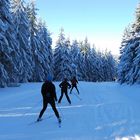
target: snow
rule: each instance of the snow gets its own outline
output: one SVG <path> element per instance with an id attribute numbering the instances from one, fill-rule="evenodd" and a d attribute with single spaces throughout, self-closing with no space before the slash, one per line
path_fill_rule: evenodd
<path id="1" fill-rule="evenodd" d="M 40 92 L 40 90 L 42 83 L 33 83 L 23 84 L 19 87 L 15 87 L 3 88 L 0 89 L 0 140 L 31 140 L 29 139 L 38 140 L 140 140 L 140 114 L 139 110 L 140 102 L 140 95 L 139 93 L 140 89 L 140 85 L 127 86 L 129 85 L 119 85 L 118 83 L 112 82 L 95 83 L 89 82 L 79 82 L 78 87 L 80 91 L 80 96 L 79 94 L 77 98 L 77 93 L 75 89 L 73 90 L 72 94 L 69 95 L 73 104 L 69 105 L 65 97 L 63 97 L 61 104 L 57 104 L 58 110 L 62 118 L 62 124 L 61 128 L 58 127 L 58 123 L 56 118 L 50 106 L 49 105 L 47 109 L 43 116 L 43 121 L 38 123 L 34 123 L 37 118 L 42 107 L 42 98 Z M 57 85 L 61 82 L 55 82 L 57 94 L 58 99 L 60 95 L 60 89 Z"/>

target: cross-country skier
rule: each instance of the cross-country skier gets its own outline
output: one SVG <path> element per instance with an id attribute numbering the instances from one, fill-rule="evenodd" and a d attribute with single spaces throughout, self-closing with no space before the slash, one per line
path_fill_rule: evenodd
<path id="1" fill-rule="evenodd" d="M 47 79 L 43 84 L 41 90 L 42 95 L 43 99 L 43 107 L 41 111 L 37 120 L 38 121 L 40 121 L 42 116 L 45 111 L 47 107 L 48 103 L 50 104 L 57 118 L 59 123 L 61 123 L 61 120 L 58 112 L 56 108 L 55 101 L 57 101 L 56 91 L 55 90 L 55 86 L 52 82 L 52 78 L 49 74 L 47 77 Z"/>
<path id="2" fill-rule="evenodd" d="M 65 95 L 69 103 L 70 105 L 71 103 L 71 101 L 68 95 L 68 87 L 70 90 L 71 86 L 67 80 L 67 78 L 63 78 L 65 79 L 60 83 L 59 87 L 61 88 L 61 95 L 59 99 L 58 103 L 61 103 L 62 98 L 65 93 Z"/>
<path id="3" fill-rule="evenodd" d="M 79 95 L 79 91 L 77 87 L 78 81 L 75 76 L 71 79 L 71 84 L 72 86 L 70 91 L 70 95 L 72 91 L 74 87 L 75 87 Z"/>

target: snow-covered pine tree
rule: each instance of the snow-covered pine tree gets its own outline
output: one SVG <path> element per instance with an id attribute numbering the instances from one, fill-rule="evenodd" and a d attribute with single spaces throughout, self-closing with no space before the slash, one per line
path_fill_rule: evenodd
<path id="1" fill-rule="evenodd" d="M 85 73 L 84 75 L 84 58 L 82 54 L 80 53 L 82 52 L 80 52 L 77 57 L 78 61 L 77 66 L 77 78 L 82 81 L 82 80 L 86 80 L 84 78 Z"/>
<path id="2" fill-rule="evenodd" d="M 139 2 L 137 7 L 136 10 L 136 18 L 134 24 L 134 30 L 136 36 L 138 32 L 139 34 L 140 28 L 140 2 Z"/>
<path id="3" fill-rule="evenodd" d="M 63 47 L 62 48 L 63 54 L 62 59 L 63 57 L 62 64 L 63 64 L 62 71 L 64 75 L 63 78 L 65 77 L 68 78 L 69 81 L 72 77 L 72 62 L 70 52 L 70 45 L 71 47 L 70 43 L 70 39 L 68 38 L 67 38 Z"/>
<path id="4" fill-rule="evenodd" d="M 0 87 L 5 87 L 7 84 L 8 79 L 8 75 L 5 69 L 4 70 L 4 66 L 0 63 Z"/>
<path id="5" fill-rule="evenodd" d="M 12 6 L 12 10 L 14 18 L 14 23 L 16 26 L 16 31 L 17 37 L 16 37 L 19 43 L 19 47 L 21 55 L 20 56 L 20 63 L 22 64 L 22 68 L 20 72 L 19 79 L 20 82 L 26 82 L 31 79 L 32 71 L 32 63 L 31 52 L 31 48 L 29 40 L 30 34 L 29 25 L 29 21 L 28 16 L 26 12 L 26 10 L 24 6 L 24 1 L 22 0 L 13 0 Z"/>
<path id="6" fill-rule="evenodd" d="M 120 51 L 119 63 L 118 68 L 118 80 L 121 84 L 125 82 L 125 77 L 126 73 L 124 69 L 123 71 L 124 63 L 123 65 L 123 61 L 128 61 L 123 59 L 126 59 L 124 57 L 125 53 L 126 55 L 125 50 L 129 49 L 126 47 L 130 47 L 128 46 L 132 43 L 129 43 L 134 39 L 132 39 L 134 36 L 135 35 L 134 28 L 134 26 L 136 25 L 132 24 L 130 25 L 126 28 L 125 29 L 121 44 Z"/>
<path id="7" fill-rule="evenodd" d="M 133 62 L 135 55 L 136 57 L 135 50 L 136 49 L 134 44 L 135 40 L 134 38 L 128 41 L 130 42 L 126 44 L 128 45 L 126 46 L 124 51 L 122 55 L 121 56 L 120 62 L 118 68 L 119 68 L 118 71 L 118 81 L 121 83 L 129 83 L 129 80 L 131 76 L 130 73 L 130 71 L 133 66 Z"/>
<path id="8" fill-rule="evenodd" d="M 41 51 L 42 47 L 41 49 L 42 42 L 41 38 L 38 35 L 38 31 L 39 27 L 38 26 L 36 9 L 34 1 L 30 1 L 32 2 L 28 4 L 27 9 L 28 16 L 30 25 L 30 38 L 31 46 L 32 58 L 32 63 L 33 61 L 32 65 L 33 71 L 32 79 L 30 80 L 35 81 L 43 81 L 45 76 L 46 76 L 45 73 L 45 69 L 43 67 L 44 57 Z"/>
<path id="9" fill-rule="evenodd" d="M 127 46 L 127 44 L 131 38 L 133 38 L 134 35 L 136 33 L 134 32 L 134 27 L 135 25 L 134 24 L 128 25 L 128 27 L 127 28 L 125 28 L 124 33 L 123 33 L 122 42 L 121 42 L 121 46 L 120 46 L 120 54 L 122 54 L 126 46 Z M 121 56 L 121 55 L 120 56 Z"/>
<path id="10" fill-rule="evenodd" d="M 135 49 L 135 58 L 133 60 L 133 67 L 131 69 L 131 74 L 130 72 L 131 76 L 130 81 L 131 84 L 136 83 L 140 83 L 140 3 L 139 3 L 136 10 L 136 14 L 135 27 L 135 41 L 133 45 L 134 45 Z"/>
<path id="11" fill-rule="evenodd" d="M 97 78 L 99 82 L 104 81 L 106 81 L 105 70 L 106 70 L 105 67 L 105 57 L 103 52 L 99 51 L 97 51 L 97 58 L 96 62 L 97 60 L 97 65 L 96 65 L 98 72 L 97 77 L 99 78 Z"/>
<path id="12" fill-rule="evenodd" d="M 31 51 L 32 55 L 32 68 L 33 70 L 32 74 L 31 81 L 40 81 L 37 79 L 41 79 L 41 77 L 39 77 L 38 72 L 38 68 L 37 63 L 38 65 L 38 60 L 37 55 L 38 57 L 38 51 L 37 49 L 40 44 L 40 42 L 36 35 L 37 31 L 37 16 L 36 18 L 37 14 L 36 11 L 37 9 L 35 8 L 35 4 L 32 0 L 31 2 L 27 4 L 26 10 L 28 15 L 29 22 L 30 38 Z"/>
<path id="13" fill-rule="evenodd" d="M 78 70 L 77 69 L 78 73 L 79 80 L 85 80 L 85 61 L 83 53 L 82 54 L 83 41 L 80 41 L 79 44 L 80 53 L 78 55 L 78 66 L 77 68 Z"/>
<path id="14" fill-rule="evenodd" d="M 5 56 L 6 55 L 7 55 L 6 51 L 8 47 L 8 42 L 5 36 L 5 31 L 7 28 L 5 24 L 3 22 L 1 17 L 0 20 L 0 26 L 1 24 L 0 28 L 0 32 L 1 30 L 0 35 L 0 87 L 5 87 L 7 85 L 9 77 L 7 72 L 4 67 L 4 66 L 6 63 L 5 58 L 4 60 Z M 0 3 L 1 2 L 3 1 L 0 1 Z M 0 4 L 1 6 L 1 3 Z M 1 7 L 0 8 L 1 10 Z"/>
<path id="15" fill-rule="evenodd" d="M 64 30 L 63 31 L 62 27 L 59 35 L 58 40 L 55 47 L 54 54 L 54 76 L 55 80 L 63 80 L 63 78 L 69 78 L 67 79 L 71 78 L 71 65 L 70 67 L 71 63 L 69 50 L 70 45 L 70 41 L 65 39 Z"/>
<path id="16" fill-rule="evenodd" d="M 80 52 L 79 45 L 77 40 L 74 40 L 72 43 L 70 51 L 71 60 L 72 62 L 71 63 L 72 73 L 72 77 L 75 76 L 78 78 L 80 74 L 79 75 L 78 67 L 78 63 L 79 61 L 78 56 Z"/>
<path id="17" fill-rule="evenodd" d="M 134 66 L 132 70 L 133 72 L 133 73 L 130 80 L 131 83 L 136 83 L 140 84 L 140 37 L 137 37 L 136 42 L 137 40 L 137 44 L 135 45 L 137 45 L 136 52 L 136 57 L 134 59 L 134 63 L 133 61 Z"/>
<path id="18" fill-rule="evenodd" d="M 41 53 L 40 55 L 42 55 L 42 64 L 41 62 L 42 67 L 44 70 L 44 76 L 46 76 L 42 78 L 45 80 L 45 78 L 46 78 L 48 74 L 53 75 L 53 68 L 52 70 L 53 64 L 53 58 L 52 49 L 51 44 L 52 46 L 52 40 L 50 36 L 50 34 L 47 29 L 46 25 L 45 21 L 44 23 L 41 19 L 37 22 L 39 22 L 38 25 L 38 30 L 37 35 L 40 39 L 41 43 L 41 45 L 39 49 L 40 54 Z"/>
<path id="19" fill-rule="evenodd" d="M 84 69 L 83 67 L 83 73 L 82 71 L 83 76 L 86 81 L 90 81 L 91 77 L 90 73 L 91 69 L 90 62 L 89 63 L 90 50 L 91 52 L 90 44 L 88 42 L 88 38 L 86 37 L 83 44 L 82 43 L 80 47 L 81 49 L 81 53 L 83 56 L 84 61 L 83 65 Z"/>
<path id="20" fill-rule="evenodd" d="M 131 58 L 133 55 L 132 62 L 133 66 L 132 66 L 127 74 L 128 80 L 127 78 L 127 82 L 128 84 L 132 84 L 136 83 L 139 78 L 138 74 L 139 72 L 139 67 L 140 67 L 139 62 L 140 60 L 139 59 L 139 55 L 140 51 L 139 53 L 140 41 L 140 35 L 138 38 L 138 36 L 134 38 L 134 43 L 133 43 L 131 48 L 133 48 L 133 53 L 131 53 Z"/>
<path id="21" fill-rule="evenodd" d="M 107 81 L 108 75 L 107 77 L 106 71 L 107 73 L 107 64 L 106 66 L 107 62 L 106 60 L 105 53 L 103 52 L 101 52 L 101 56 L 100 57 L 101 61 L 101 65 L 100 69 L 102 69 L 100 71 L 103 79 L 101 80 L 103 81 Z"/>
<path id="22" fill-rule="evenodd" d="M 58 37 L 58 39 L 56 43 L 56 45 L 54 51 L 54 79 L 57 80 L 62 80 L 63 76 L 61 71 L 62 63 L 62 56 L 63 52 L 62 51 L 62 47 L 63 47 L 65 43 L 65 38 L 64 31 L 61 27 L 60 33 Z"/>
<path id="23" fill-rule="evenodd" d="M 124 48 L 120 57 L 120 62 L 118 68 L 118 81 L 121 83 L 125 83 L 132 84 L 136 82 L 137 82 L 139 70 L 138 71 L 139 65 L 138 67 L 139 61 L 138 62 L 139 56 L 139 41 L 140 25 L 140 4 L 139 4 L 136 10 L 136 19 L 134 23 L 132 24 L 132 28 L 131 32 L 128 33 L 130 37 L 127 39 L 126 43 L 125 43 L 123 48 Z"/>
<path id="24" fill-rule="evenodd" d="M 117 71 L 117 63 L 115 59 L 112 55 L 111 52 L 105 51 L 104 58 L 104 68 L 105 66 L 104 73 L 106 74 L 104 74 L 106 78 L 105 77 L 105 81 L 114 81 L 116 79 Z"/>
<path id="25" fill-rule="evenodd" d="M 0 0 L 0 31 L 1 29 L 0 36 L 0 59 L 1 67 L 0 67 L 2 74 L 4 74 L 0 80 L 1 81 L 0 83 L 4 83 L 0 86 L 4 86 L 12 82 L 13 83 L 19 82 L 18 81 L 20 67 L 20 63 L 19 61 L 20 55 L 18 43 L 16 39 L 15 25 L 13 23 L 13 18 L 10 9 L 10 4 L 9 0 Z"/>
<path id="26" fill-rule="evenodd" d="M 98 64 L 98 60 L 96 59 L 98 59 L 96 50 L 94 46 L 90 49 L 92 50 L 89 52 L 89 63 L 91 68 L 90 69 L 90 81 L 94 81 L 95 82 L 99 80 L 99 75 L 100 77 L 99 73 Z"/>

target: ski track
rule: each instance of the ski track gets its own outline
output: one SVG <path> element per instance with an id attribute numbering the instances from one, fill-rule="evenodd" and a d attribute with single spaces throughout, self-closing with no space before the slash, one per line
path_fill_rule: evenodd
<path id="1" fill-rule="evenodd" d="M 140 97 L 138 95 L 140 88 L 136 86 L 133 90 L 133 86 L 122 86 L 117 83 L 93 83 L 79 82 L 79 88 L 81 100 L 80 100 L 73 94 L 77 94 L 77 91 L 74 89 L 72 94 L 69 95 L 72 101 L 72 105 L 69 105 L 65 97 L 63 97 L 61 105 L 56 105 L 60 114 L 62 118 L 62 127 L 60 128 L 57 127 L 57 122 L 56 118 L 53 113 L 49 105 L 44 115 L 44 120 L 36 124 L 32 123 L 37 118 L 40 111 L 42 107 L 42 98 L 40 92 L 40 90 L 42 83 L 32 84 L 22 84 L 22 91 L 20 87 L 17 87 L 17 92 L 15 93 L 15 88 L 8 88 L 0 90 L 3 93 L 7 92 L 7 95 L 0 95 L 0 120 L 1 124 L 0 131 L 0 140 L 31 140 L 29 139 L 38 140 L 46 140 L 47 136 L 51 140 L 121 140 L 121 137 L 129 137 L 133 140 L 136 135 L 140 135 L 140 114 L 138 108 L 140 104 L 139 101 Z M 57 96 L 60 97 L 60 90 L 58 86 L 58 82 L 55 82 L 56 86 Z M 133 94 L 134 89 L 138 89 Z M 136 101 L 134 97 L 134 96 L 136 96 Z M 18 129 L 11 129 L 16 128 Z"/>

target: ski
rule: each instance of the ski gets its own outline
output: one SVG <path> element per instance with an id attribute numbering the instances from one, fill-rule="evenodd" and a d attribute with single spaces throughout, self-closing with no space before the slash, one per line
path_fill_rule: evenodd
<path id="1" fill-rule="evenodd" d="M 42 121 L 44 119 L 40 119 L 38 120 L 34 121 L 37 123 Z"/>
<path id="2" fill-rule="evenodd" d="M 28 124 L 30 125 L 41 122 L 43 119 L 38 120 L 40 121 L 37 120 L 30 123 Z"/>
<path id="3" fill-rule="evenodd" d="M 28 124 L 30 125 L 41 122 L 41 121 L 45 119 L 49 119 L 53 117 L 53 115 L 49 115 L 51 116 L 47 116 L 46 118 L 42 119 L 42 118 L 39 120 L 34 121 Z"/>
<path id="4" fill-rule="evenodd" d="M 38 123 L 39 123 L 45 119 L 48 119 L 52 117 L 54 115 L 51 115 L 43 119 L 42 118 L 38 120 L 32 122 L 27 125 L 32 125 Z M 58 127 L 61 128 L 61 123 L 62 123 L 61 119 L 58 119 Z"/>

